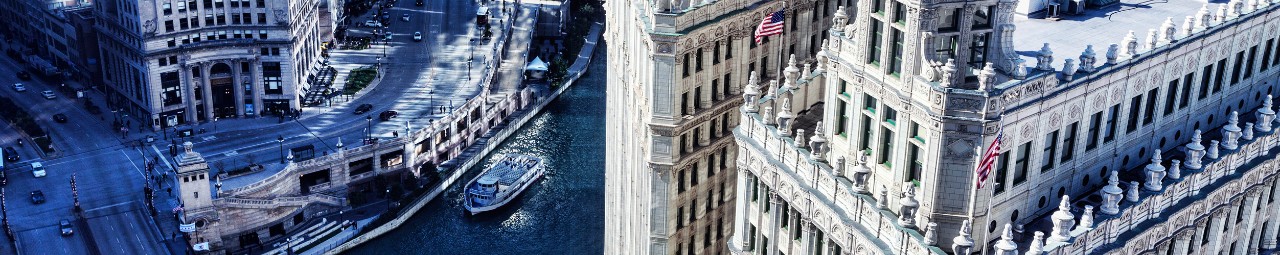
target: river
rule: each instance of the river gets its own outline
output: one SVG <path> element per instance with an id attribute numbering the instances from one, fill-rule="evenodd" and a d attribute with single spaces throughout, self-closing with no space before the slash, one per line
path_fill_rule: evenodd
<path id="1" fill-rule="evenodd" d="M 485 163 L 469 170 L 455 185 L 426 206 L 397 229 L 352 250 L 346 254 L 596 254 L 603 252 L 605 104 L 606 57 L 603 50 L 597 50 L 586 74 L 556 100 L 485 158 Z M 494 162 L 493 156 L 514 152 L 530 154 L 548 159 L 548 174 L 519 197 L 501 209 L 477 216 L 464 216 L 460 192 L 467 181 Z"/>

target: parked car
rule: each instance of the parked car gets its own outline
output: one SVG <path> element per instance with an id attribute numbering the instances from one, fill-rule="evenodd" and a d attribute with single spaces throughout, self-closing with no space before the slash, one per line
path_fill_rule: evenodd
<path id="1" fill-rule="evenodd" d="M 36 177 L 43 177 L 47 175 L 46 170 L 43 166 L 41 162 L 33 162 L 32 164 L 31 162 L 33 176 Z"/>
<path id="2" fill-rule="evenodd" d="M 382 24 L 379 22 L 375 20 L 367 20 L 364 24 L 365 26 L 370 27 L 382 27 Z"/>
<path id="3" fill-rule="evenodd" d="M 424 1 L 422 0 L 417 0 L 415 4 L 415 5 L 419 6 L 423 6 L 424 5 Z"/>
<path id="4" fill-rule="evenodd" d="M 10 162 L 15 162 L 20 160 L 20 156 L 14 148 L 10 147 L 4 147 L 3 152 L 5 159 L 6 160 Z"/>
<path id="5" fill-rule="evenodd" d="M 71 224 L 69 220 L 65 219 L 61 219 L 59 223 L 59 227 L 60 229 L 61 235 L 66 236 L 73 235 L 74 231 Z"/>
<path id="6" fill-rule="evenodd" d="M 45 203 L 46 199 L 42 191 L 38 190 L 35 190 L 30 193 L 31 198 L 30 196 L 31 201 L 35 204 L 40 204 Z"/>
<path id="7" fill-rule="evenodd" d="M 415 32 L 413 36 L 414 41 L 420 41 L 422 40 L 422 36 L 421 32 Z"/>
<path id="8" fill-rule="evenodd" d="M 380 113 L 379 118 L 383 121 L 387 121 L 392 119 L 398 117 L 398 112 L 393 110 L 387 110 L 389 111 L 384 111 Z"/>
<path id="9" fill-rule="evenodd" d="M 64 123 L 68 122 L 68 119 L 66 115 L 62 114 L 59 113 L 52 116 L 52 118 L 55 122 L 60 123 Z"/>
<path id="10" fill-rule="evenodd" d="M 51 100 L 56 98 L 57 97 L 55 93 L 53 91 L 49 90 L 44 90 L 46 91 L 42 91 L 41 94 L 44 98 Z"/>
<path id="11" fill-rule="evenodd" d="M 374 107 L 370 104 L 361 104 L 355 109 L 354 114 L 361 114 L 369 112 Z"/>
<path id="12" fill-rule="evenodd" d="M 14 83 L 12 86 L 13 90 L 17 91 L 18 92 L 23 92 L 27 90 L 27 89 L 24 84 L 20 83 Z"/>
<path id="13" fill-rule="evenodd" d="M 402 20 L 408 22 L 406 21 L 410 21 L 410 15 L 406 13 L 407 14 L 402 14 L 401 18 Z"/>
<path id="14" fill-rule="evenodd" d="M 18 78 L 22 80 L 30 80 L 31 78 L 31 76 L 28 72 L 24 71 L 19 71 L 17 74 Z"/>

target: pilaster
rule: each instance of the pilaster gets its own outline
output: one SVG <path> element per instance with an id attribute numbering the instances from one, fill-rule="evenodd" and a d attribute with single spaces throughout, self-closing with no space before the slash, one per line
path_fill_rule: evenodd
<path id="1" fill-rule="evenodd" d="M 232 71 L 232 87 L 234 98 L 234 103 L 236 110 L 236 116 L 243 117 L 244 115 L 244 84 L 247 80 L 242 77 L 241 67 L 245 61 L 244 59 L 238 59 L 232 61 L 231 67 Z"/>
<path id="2" fill-rule="evenodd" d="M 202 106 L 204 110 L 204 119 L 212 119 L 214 115 L 214 109 L 212 103 L 213 102 L 211 85 L 209 80 L 212 63 L 203 63 L 200 67 L 202 84 L 201 83 L 202 95 Z M 196 118 L 190 121 L 196 122 Z"/>

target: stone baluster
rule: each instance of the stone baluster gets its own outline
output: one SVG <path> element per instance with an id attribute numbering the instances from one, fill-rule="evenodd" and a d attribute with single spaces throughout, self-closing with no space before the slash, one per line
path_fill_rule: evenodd
<path id="1" fill-rule="evenodd" d="M 1037 64 L 1036 69 L 1043 71 L 1048 71 L 1052 70 L 1053 57 L 1053 53 L 1050 48 L 1049 43 L 1044 43 L 1042 47 L 1038 52 L 1037 59 Z"/>
<path id="2" fill-rule="evenodd" d="M 821 45 L 820 49 L 818 53 L 815 57 L 817 63 L 814 72 L 820 72 L 824 71 L 828 61 L 827 53 L 828 53 L 827 49 L 829 48 L 829 43 L 828 39 L 824 39 Z"/>
<path id="3" fill-rule="evenodd" d="M 1119 45 L 1115 44 L 1110 44 L 1107 51 L 1106 56 L 1107 60 L 1106 64 L 1112 65 L 1117 63 L 1119 49 Z"/>
<path id="4" fill-rule="evenodd" d="M 957 236 L 954 237 L 952 241 L 953 241 L 952 250 L 953 254 L 971 254 L 973 250 L 974 241 L 971 237 L 971 225 L 969 220 L 964 220 L 961 225 Z"/>
<path id="5" fill-rule="evenodd" d="M 820 120 L 814 128 L 815 131 L 809 142 L 809 147 L 811 152 L 811 156 L 815 161 L 822 162 L 826 162 L 825 156 L 828 149 L 827 140 L 824 135 L 825 132 L 821 131 L 823 127 Z"/>
<path id="6" fill-rule="evenodd" d="M 913 184 L 907 184 L 902 198 L 900 202 L 898 223 L 904 227 L 909 228 L 915 228 L 915 213 L 918 208 L 919 204 L 915 197 L 915 188 Z"/>
<path id="7" fill-rule="evenodd" d="M 1180 170 L 1181 166 L 1181 162 L 1182 161 L 1175 159 L 1171 161 L 1172 163 L 1170 167 L 1169 168 L 1167 178 L 1174 179 L 1181 179 L 1181 174 Z"/>
<path id="8" fill-rule="evenodd" d="M 882 185 L 880 188 L 877 200 L 877 207 L 882 210 L 887 210 L 888 208 L 887 199 L 888 201 L 888 194 L 887 187 L 886 187 Z"/>
<path id="9" fill-rule="evenodd" d="M 1145 188 L 1150 191 L 1161 191 L 1163 187 L 1162 183 L 1165 176 L 1166 176 L 1165 167 L 1161 165 L 1162 161 L 1161 150 L 1157 149 L 1153 155 L 1150 163 L 1145 167 L 1146 179 Z"/>
<path id="10" fill-rule="evenodd" d="M 1034 237 L 1031 242 L 1027 252 L 1025 255 L 1043 255 L 1044 253 L 1043 248 L 1044 250 L 1045 240 L 1044 233 L 1040 231 L 1034 231 Z"/>
<path id="11" fill-rule="evenodd" d="M 1212 15 L 1209 9 L 1208 4 L 1204 4 L 1201 9 L 1197 12 L 1197 16 L 1199 20 L 1199 25 L 1202 30 L 1206 29 L 1212 25 Z"/>
<path id="12" fill-rule="evenodd" d="M 1202 145 L 1202 137 L 1200 129 L 1196 129 L 1194 132 L 1190 142 L 1186 146 L 1186 159 L 1185 166 L 1190 169 L 1198 170 L 1202 168 L 1202 160 L 1206 153 L 1206 149 L 1204 145 Z"/>
<path id="13" fill-rule="evenodd" d="M 1070 201 L 1069 196 L 1064 195 L 1061 200 L 1058 210 L 1053 213 L 1051 217 L 1051 221 L 1053 225 L 1051 235 L 1048 240 L 1051 242 L 1065 242 L 1070 239 L 1070 231 L 1075 224 L 1074 220 L 1075 216 L 1070 211 Z"/>
<path id="14" fill-rule="evenodd" d="M 1021 80 L 1026 78 L 1029 73 L 1026 66 L 1026 61 L 1022 59 L 1018 59 L 1014 61 L 1016 64 L 1014 69 L 1011 74 L 1012 78 Z"/>
<path id="15" fill-rule="evenodd" d="M 1210 159 L 1218 159 L 1219 157 L 1219 149 L 1220 145 L 1218 140 L 1210 140 L 1210 145 L 1206 154 L 1206 157 Z"/>
<path id="16" fill-rule="evenodd" d="M 1091 205 L 1085 205 L 1084 210 L 1081 216 L 1080 222 L 1073 231 L 1080 231 L 1089 230 L 1093 228 L 1094 220 L 1093 212 L 1095 208 Z"/>
<path id="17" fill-rule="evenodd" d="M 805 137 L 805 133 L 806 133 L 804 129 L 797 129 L 795 132 L 795 136 L 793 145 L 796 147 L 800 148 L 804 148 L 806 145 Z"/>
<path id="18" fill-rule="evenodd" d="M 1149 29 L 1146 39 L 1147 40 L 1146 49 L 1147 50 L 1149 51 L 1153 50 L 1157 47 L 1159 40 L 1158 33 L 1156 29 Z"/>
<path id="19" fill-rule="evenodd" d="M 796 56 L 792 53 L 789 57 L 787 66 L 784 68 L 783 73 L 786 83 L 789 83 L 788 88 L 790 89 L 794 89 L 795 84 L 798 84 L 800 76 L 800 70 L 797 65 Z M 792 90 L 783 90 L 782 92 L 792 93 Z"/>
<path id="20" fill-rule="evenodd" d="M 1080 60 L 1080 65 L 1079 72 L 1091 73 L 1095 71 L 1096 55 L 1092 45 L 1087 45 L 1085 50 L 1081 54 L 1079 58 Z"/>
<path id="21" fill-rule="evenodd" d="M 1125 57 L 1132 58 L 1138 55 L 1138 40 L 1134 31 L 1130 30 L 1127 34 L 1122 41 L 1121 46 L 1125 48 L 1123 48 Z"/>
<path id="22" fill-rule="evenodd" d="M 1013 232 L 1010 224 L 1006 223 L 1003 228 L 1001 240 L 997 241 L 994 246 L 996 255 L 1018 255 L 1018 249 L 1016 244 L 1013 239 Z"/>
<path id="23" fill-rule="evenodd" d="M 846 11 L 845 6 L 842 5 L 837 7 L 837 9 L 834 14 L 833 21 L 831 29 L 837 35 L 843 35 L 845 31 L 845 27 L 848 23 L 849 19 Z"/>
<path id="24" fill-rule="evenodd" d="M 979 88 L 980 91 L 988 92 L 995 87 L 995 83 L 996 73 L 994 69 L 994 64 L 988 62 L 983 69 L 979 72 L 978 76 Z"/>
<path id="25" fill-rule="evenodd" d="M 1113 170 L 1108 177 L 1108 185 L 1101 190 L 1101 195 L 1103 199 L 1103 203 L 1100 209 L 1102 214 L 1115 215 L 1119 213 L 1119 203 L 1122 198 L 1123 189 L 1119 188 L 1118 172 Z"/>
<path id="26" fill-rule="evenodd" d="M 833 171 L 835 176 L 840 177 L 845 177 L 847 176 L 845 172 L 846 170 L 846 158 L 843 156 L 838 156 L 835 160 L 833 166 Z"/>
<path id="27" fill-rule="evenodd" d="M 939 82 L 939 85 L 944 88 L 947 88 L 952 86 L 954 78 L 954 75 L 957 70 L 954 59 L 948 59 L 945 65 L 941 69 L 941 74 L 942 76 Z"/>
<path id="28" fill-rule="evenodd" d="M 749 80 L 744 86 L 742 95 L 744 100 L 742 107 L 743 112 L 752 113 L 758 112 L 758 105 L 757 103 L 760 96 L 759 91 L 757 87 L 758 83 L 758 74 L 754 71 L 752 71 L 749 76 Z"/>
<path id="29" fill-rule="evenodd" d="M 810 77 L 812 73 L 811 74 L 812 67 L 810 63 L 806 63 L 802 66 L 804 67 L 801 69 L 802 72 L 800 77 L 805 78 L 806 78 Z"/>
<path id="30" fill-rule="evenodd" d="M 1272 123 L 1274 119 L 1275 121 L 1276 112 L 1270 108 L 1272 108 L 1272 97 L 1269 93 L 1265 98 L 1261 107 L 1257 109 L 1256 113 L 1258 122 L 1258 125 L 1254 126 L 1255 131 L 1262 132 L 1270 132 L 1272 129 Z"/>
<path id="31" fill-rule="evenodd" d="M 867 181 L 870 171 L 869 167 L 866 166 L 867 160 L 867 154 L 860 152 L 854 152 L 860 155 L 852 168 L 853 184 L 853 192 L 865 194 L 869 193 L 869 189 L 867 186 Z"/>
<path id="32" fill-rule="evenodd" d="M 930 222 L 926 226 L 924 237 L 924 245 L 929 246 L 937 246 L 937 236 L 936 232 L 937 224 L 936 222 Z"/>
<path id="33" fill-rule="evenodd" d="M 1168 44 L 1176 40 L 1175 36 L 1177 30 L 1173 21 L 1173 17 L 1167 17 L 1165 21 L 1161 27 L 1162 37 L 1161 35 L 1161 40 L 1164 44 Z"/>
<path id="34" fill-rule="evenodd" d="M 1221 24 L 1225 22 L 1227 20 L 1228 16 L 1229 9 L 1227 5 L 1220 5 L 1218 10 L 1214 17 L 1216 25 L 1217 24 Z"/>
<path id="35" fill-rule="evenodd" d="M 1186 16 L 1184 21 L 1183 26 L 1184 37 L 1188 37 L 1192 35 L 1194 33 L 1195 23 L 1195 17 L 1193 16 Z"/>
<path id="36" fill-rule="evenodd" d="M 1238 124 L 1238 112 L 1232 111 L 1229 116 L 1228 123 L 1222 129 L 1223 134 L 1222 149 L 1230 150 L 1234 150 L 1238 149 L 1238 143 L 1239 139 L 1242 135 L 1242 130 Z"/>
<path id="37" fill-rule="evenodd" d="M 1069 59 L 1064 59 L 1064 64 L 1062 72 L 1064 81 L 1072 81 L 1073 77 L 1076 72 L 1076 66 L 1073 59 L 1067 58 Z"/>
<path id="38" fill-rule="evenodd" d="M 791 102 L 788 98 L 784 97 L 780 103 L 780 109 L 779 109 L 776 117 L 780 135 L 787 137 L 791 135 L 792 120 L 794 120 L 795 116 L 791 111 Z"/>
<path id="39" fill-rule="evenodd" d="M 1139 182 L 1135 181 L 1131 181 L 1127 188 L 1125 198 L 1126 201 L 1135 203 L 1140 201 L 1139 192 L 1140 186 Z"/>
<path id="40" fill-rule="evenodd" d="M 1254 138 L 1254 123 L 1250 122 L 1246 122 L 1243 128 L 1242 132 L 1241 139 L 1248 141 L 1249 140 L 1253 140 Z"/>
<path id="41" fill-rule="evenodd" d="M 774 119 L 772 117 L 773 107 L 771 106 L 765 105 L 764 110 L 761 114 L 762 121 L 763 121 L 766 126 L 771 126 L 775 125 Z"/>
<path id="42" fill-rule="evenodd" d="M 1229 2 L 1230 8 L 1230 16 L 1227 16 L 1232 18 L 1237 17 L 1245 13 L 1244 9 L 1245 5 L 1244 1 L 1240 0 L 1233 0 Z"/>

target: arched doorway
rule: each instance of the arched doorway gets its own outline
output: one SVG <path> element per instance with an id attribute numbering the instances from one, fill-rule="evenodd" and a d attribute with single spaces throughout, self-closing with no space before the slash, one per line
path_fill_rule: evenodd
<path id="1" fill-rule="evenodd" d="M 219 63 L 213 65 L 210 69 L 209 74 L 209 78 L 212 97 L 213 113 L 214 117 L 219 118 L 230 118 L 237 117 L 236 105 L 234 93 L 235 87 L 233 81 L 233 77 L 230 66 L 224 63 Z"/>

